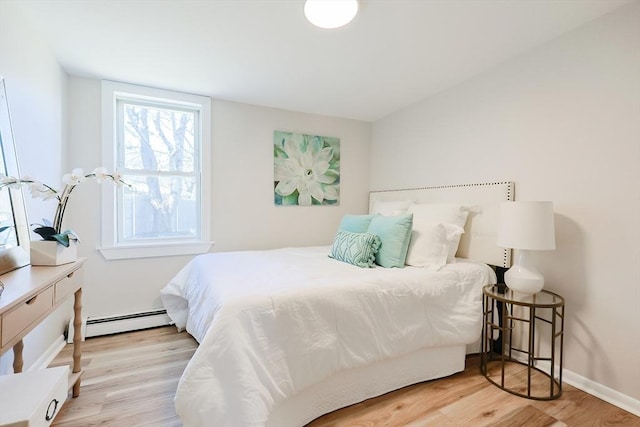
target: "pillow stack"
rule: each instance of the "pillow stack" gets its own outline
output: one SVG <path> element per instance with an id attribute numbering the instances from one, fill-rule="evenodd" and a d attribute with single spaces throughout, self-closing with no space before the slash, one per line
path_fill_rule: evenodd
<path id="1" fill-rule="evenodd" d="M 374 263 L 383 267 L 404 267 L 411 234 L 412 224 L 412 214 L 403 214 L 391 216 L 385 216 L 377 214 L 369 215 L 345 215 L 342 220 L 332 246 L 330 257 L 362 267 L 373 267 Z M 373 262 L 368 262 L 373 251 Z"/>
<path id="2" fill-rule="evenodd" d="M 469 212 L 469 207 L 457 204 L 439 203 L 428 203 L 418 204 L 408 201 L 378 202 L 374 204 L 371 215 L 345 215 L 342 220 L 331 249 L 330 257 L 362 267 L 373 267 L 377 265 L 388 268 L 393 267 L 401 268 L 407 265 L 438 270 L 448 263 L 455 262 L 455 257 Z"/>

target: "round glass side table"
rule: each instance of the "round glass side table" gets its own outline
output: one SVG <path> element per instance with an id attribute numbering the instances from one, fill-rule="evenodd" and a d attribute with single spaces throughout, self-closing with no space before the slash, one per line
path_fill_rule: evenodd
<path id="1" fill-rule="evenodd" d="M 555 293 L 544 290 L 536 294 L 526 294 L 508 289 L 504 290 L 496 285 L 488 285 L 483 288 L 483 329 L 481 343 L 481 372 L 491 383 L 508 392 L 522 397 L 539 400 L 550 400 L 558 398 L 562 392 L 562 375 L 564 324 L 564 299 Z"/>

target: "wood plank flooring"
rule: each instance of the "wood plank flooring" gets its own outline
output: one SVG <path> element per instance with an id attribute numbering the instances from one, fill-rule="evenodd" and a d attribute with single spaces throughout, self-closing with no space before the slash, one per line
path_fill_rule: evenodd
<path id="1" fill-rule="evenodd" d="M 640 418 L 566 384 L 563 385 L 563 395 L 558 399 L 546 402 L 524 399 L 505 392 L 489 383 L 479 372 L 478 356 L 468 356 L 465 371 L 447 378 L 427 382 L 404 388 L 323 416 L 312 422 L 306 427 L 383 427 L 408 426 L 412 427 L 435 426 L 439 427 L 488 426 L 510 427 L 514 426 L 549 427 L 572 426 L 611 426 L 640 427 Z M 83 377 L 80 398 L 69 398 L 54 421 L 54 426 L 65 427 L 115 426 L 149 426 L 170 427 L 182 425 L 175 412 L 173 400 L 178 381 L 197 344 L 187 333 L 177 333 L 174 327 L 162 327 L 148 330 L 88 339 L 83 346 Z M 52 366 L 70 363 L 72 350 L 69 344 L 56 358 Z"/>

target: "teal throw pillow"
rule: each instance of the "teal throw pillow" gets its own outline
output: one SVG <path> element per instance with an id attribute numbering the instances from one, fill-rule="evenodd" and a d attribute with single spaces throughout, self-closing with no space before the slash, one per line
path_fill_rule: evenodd
<path id="1" fill-rule="evenodd" d="M 330 257 L 334 259 L 352 264 L 356 266 L 366 268 L 375 266 L 375 257 L 380 245 L 380 239 L 376 235 L 369 233 L 354 233 L 346 231 L 338 231 L 335 237 L 331 250 Z"/>
<path id="2" fill-rule="evenodd" d="M 348 214 L 344 215 L 339 226 L 338 231 L 346 231 L 354 233 L 363 233 L 367 232 L 370 223 L 374 215 L 358 215 Z"/>
<path id="3" fill-rule="evenodd" d="M 374 215 L 369 226 L 368 232 L 377 235 L 381 241 L 381 245 L 376 257 L 376 264 L 386 268 L 393 267 L 404 267 L 412 230 L 413 214 L 400 214 L 402 215 L 390 216 Z"/>

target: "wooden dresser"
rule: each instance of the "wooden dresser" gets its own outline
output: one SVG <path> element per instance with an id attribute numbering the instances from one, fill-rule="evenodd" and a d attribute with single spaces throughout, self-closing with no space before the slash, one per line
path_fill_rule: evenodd
<path id="1" fill-rule="evenodd" d="M 72 397 L 77 397 L 80 391 L 81 363 L 81 347 L 82 269 L 85 259 L 79 259 L 72 263 L 56 266 L 26 266 L 0 276 L 0 280 L 6 288 L 0 297 L 0 355 L 13 348 L 14 358 L 13 368 L 15 373 L 22 373 L 23 363 L 23 344 L 22 339 L 68 298 L 74 297 L 74 310 L 73 363 L 68 383 L 73 390 Z"/>

